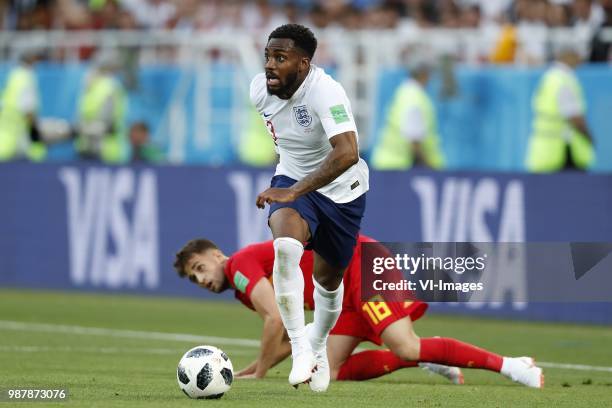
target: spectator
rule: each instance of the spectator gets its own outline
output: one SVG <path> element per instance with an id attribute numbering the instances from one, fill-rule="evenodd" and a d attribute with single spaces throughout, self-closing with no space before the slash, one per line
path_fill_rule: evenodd
<path id="1" fill-rule="evenodd" d="M 603 23 L 605 19 L 605 15 L 601 5 L 591 0 L 574 0 L 573 4 L 574 22 L 573 26 L 574 32 L 574 38 L 588 45 L 598 29 Z M 581 53 L 581 57 L 586 59 L 590 53 L 590 49 L 584 48 Z"/>
<path id="2" fill-rule="evenodd" d="M 408 0 L 406 4 L 405 14 L 415 25 L 421 28 L 430 27 L 435 24 L 436 12 L 435 6 L 429 2 L 422 0 Z"/>
<path id="3" fill-rule="evenodd" d="M 75 0 L 56 0 L 55 5 L 54 13 L 56 17 L 56 23 L 59 28 L 71 30 L 72 29 L 91 29 L 93 26 L 93 19 L 91 11 L 87 6 Z"/>
<path id="4" fill-rule="evenodd" d="M 602 38 L 602 31 L 605 29 L 612 29 L 612 0 L 602 0 L 602 6 L 605 11 L 606 17 L 605 21 L 597 31 L 591 43 L 591 49 L 590 62 L 612 62 L 612 41 Z"/>
<path id="5" fill-rule="evenodd" d="M 491 54 L 490 61 L 495 64 L 508 64 L 514 62 L 517 48 L 517 35 L 516 28 L 510 24 L 505 24 L 502 28 L 495 46 Z"/>
<path id="6" fill-rule="evenodd" d="M 267 33 L 278 26 L 287 22 L 287 15 L 281 12 L 277 7 L 273 7 L 268 0 L 257 0 L 253 5 L 255 9 L 250 9 L 251 11 L 249 16 L 243 13 L 242 17 L 243 21 L 243 26 L 255 32 L 263 33 Z M 250 7 L 246 6 L 243 10 L 248 11 Z"/>
<path id="7" fill-rule="evenodd" d="M 199 6 L 198 17 L 198 28 L 203 31 L 209 31 L 214 30 L 217 23 L 218 23 L 222 0 L 210 0 L 205 2 L 201 2 Z"/>
<path id="8" fill-rule="evenodd" d="M 347 5 L 341 19 L 340 24 L 343 29 L 348 30 L 356 30 L 364 27 L 364 17 L 363 12 L 359 9 L 351 5 Z"/>
<path id="9" fill-rule="evenodd" d="M 399 21 L 399 10 L 390 4 L 383 4 L 381 5 L 370 9 L 367 15 L 366 22 L 366 27 L 374 29 L 393 29 L 397 28 Z M 356 8 L 352 16 L 358 16 L 357 12 Z M 353 26 L 352 29 L 356 29 L 361 28 L 358 26 Z M 358 24 L 360 20 L 354 19 L 355 23 Z"/>
<path id="10" fill-rule="evenodd" d="M 518 62 L 524 63 L 530 65 L 535 65 L 544 63 L 547 59 L 547 31 L 546 20 L 547 4 L 546 0 L 517 0 L 516 5 L 517 15 L 519 20 L 517 26 L 517 35 L 519 46 L 517 52 Z"/>
<path id="11" fill-rule="evenodd" d="M 329 17 L 326 13 L 324 9 L 320 4 L 316 3 L 311 9 L 308 17 L 309 25 L 312 25 L 316 29 L 324 29 L 328 27 L 330 22 Z"/>
<path id="12" fill-rule="evenodd" d="M 304 22 L 301 14 L 298 5 L 293 2 L 286 2 L 283 7 L 284 9 L 284 13 L 286 18 L 286 22 L 294 24 L 303 24 Z"/>
<path id="13" fill-rule="evenodd" d="M 440 2 L 439 15 L 439 23 L 441 27 L 446 28 L 459 28 L 461 24 L 460 19 L 461 10 L 457 4 L 454 0 L 444 0 Z"/>
<path id="14" fill-rule="evenodd" d="M 541 173 L 555 172 L 567 168 L 585 170 L 591 166 L 594 158 L 593 141 L 586 120 L 586 103 L 581 86 L 574 72 L 575 68 L 580 64 L 580 54 L 575 44 L 567 44 L 558 50 L 557 61 L 546 71 L 537 88 L 532 101 L 534 116 L 532 134 L 530 138 L 526 161 L 527 169 L 532 172 Z"/>
<path id="15" fill-rule="evenodd" d="M 569 27 L 571 21 L 570 19 L 571 11 L 568 5 L 561 3 L 552 2 L 548 4 L 548 9 L 546 15 L 546 21 L 548 26 L 552 28 L 560 28 Z"/>
<path id="16" fill-rule="evenodd" d="M 0 0 L 0 30 L 7 30 L 8 28 L 8 23 L 10 7 L 9 6 L 9 0 Z"/>
<path id="17" fill-rule="evenodd" d="M 17 29 L 22 31 L 37 30 L 49 30 L 52 26 L 51 1 L 47 0 L 22 0 L 14 2 L 14 4 L 16 15 L 16 23 Z"/>
<path id="18" fill-rule="evenodd" d="M 342 20 L 342 17 L 348 3 L 348 1 L 344 0 L 327 0 L 319 3 L 322 7 L 327 16 L 328 21 L 333 24 Z"/>
<path id="19" fill-rule="evenodd" d="M 458 0 L 462 8 L 468 8 L 477 7 L 482 16 L 482 20 L 500 22 L 504 20 L 504 14 L 511 5 L 513 0 Z"/>
<path id="20" fill-rule="evenodd" d="M 169 23 L 169 27 L 176 30 L 191 32 L 199 28 L 202 28 L 199 20 L 200 0 L 175 0 L 173 4 L 174 4 L 176 11 L 172 19 Z"/>
<path id="21" fill-rule="evenodd" d="M 133 14 L 139 26 L 146 29 L 164 29 L 168 27 L 175 16 L 176 8 L 174 4 L 166 0 L 121 0 L 121 5 Z"/>
<path id="22" fill-rule="evenodd" d="M 480 27 L 481 23 L 481 11 L 479 5 L 473 5 L 463 9 L 461 12 L 461 26 L 465 28 L 469 28 L 476 29 Z"/>
<path id="23" fill-rule="evenodd" d="M 574 0 L 573 5 L 573 12 L 575 20 L 575 27 L 584 27 L 593 30 L 597 29 L 602 24 L 605 19 L 605 14 L 603 8 L 597 1 L 589 0 Z"/>
<path id="24" fill-rule="evenodd" d="M 383 170 L 398 170 L 407 169 L 413 166 L 424 166 L 436 169 L 444 168 L 444 157 L 441 150 L 437 128 L 437 119 L 434 105 L 425 88 L 429 80 L 433 66 L 428 60 L 412 61 L 410 72 L 412 77 L 408 79 L 398 88 L 389 107 L 385 126 L 378 145 L 374 147 L 371 163 L 373 168 Z"/>
<path id="25" fill-rule="evenodd" d="M 90 2 L 92 21 L 93 28 L 101 30 L 113 30 L 119 28 L 122 10 L 118 0 L 99 0 L 94 2 Z"/>
<path id="26" fill-rule="evenodd" d="M 267 127 L 272 125 L 264 125 L 260 115 L 253 106 L 249 103 L 246 112 L 246 126 L 244 126 L 240 136 L 240 141 L 237 147 L 237 153 L 240 160 L 243 164 L 256 167 L 269 167 L 276 163 L 277 159 L 277 149 L 273 140 L 273 136 L 272 131 Z"/>
<path id="27" fill-rule="evenodd" d="M 158 147 L 151 143 L 150 136 L 149 126 L 144 122 L 139 121 L 132 124 L 129 131 L 129 135 L 131 156 L 131 162 L 136 163 L 160 163 L 164 161 L 164 156 L 162 152 Z"/>

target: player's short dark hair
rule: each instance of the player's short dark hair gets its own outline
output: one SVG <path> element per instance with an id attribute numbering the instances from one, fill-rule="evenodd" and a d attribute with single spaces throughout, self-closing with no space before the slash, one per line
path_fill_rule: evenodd
<path id="1" fill-rule="evenodd" d="M 191 240 L 175 254 L 175 260 L 173 265 L 178 274 L 182 278 L 187 276 L 186 269 L 187 264 L 193 255 L 203 253 L 206 251 L 213 249 L 219 249 L 215 243 L 207 239 L 201 238 Z"/>
<path id="2" fill-rule="evenodd" d="M 273 38 L 282 39 L 289 39 L 293 40 L 294 44 L 305 52 L 311 60 L 312 59 L 317 47 L 317 41 L 312 31 L 308 28 L 299 24 L 285 24 L 274 29 L 268 37 L 268 41 Z"/>

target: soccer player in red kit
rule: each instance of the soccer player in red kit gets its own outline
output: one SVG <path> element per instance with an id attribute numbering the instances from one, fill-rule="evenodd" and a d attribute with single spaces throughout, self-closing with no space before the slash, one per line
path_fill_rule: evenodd
<path id="1" fill-rule="evenodd" d="M 331 332 L 327 347 L 329 366 L 316 368 L 330 370 L 331 379 L 340 380 L 364 380 L 378 377 L 402 368 L 421 365 L 430 370 L 445 376 L 455 383 L 462 383 L 463 377 L 456 367 L 479 368 L 501 373 L 512 380 L 533 388 L 543 387 L 543 372 L 530 357 L 511 358 L 502 356 L 451 338 L 419 338 L 414 331 L 412 323 L 424 314 L 428 306 L 422 302 L 387 302 L 381 301 L 361 302 L 361 243 L 376 241 L 361 234 L 344 278 L 345 291 L 340 317 Z M 247 246 L 228 258 L 211 240 L 197 239 L 189 242 L 177 253 L 174 266 L 178 274 L 207 289 L 217 293 L 233 288 L 237 300 L 258 313 L 264 322 L 259 356 L 253 363 L 237 373 L 237 377 L 264 377 L 268 369 L 284 359 L 291 353 L 291 348 L 285 333 L 275 300 L 271 279 L 274 262 L 274 249 L 272 241 Z M 311 251 L 305 251 L 299 264 L 304 275 L 305 288 L 304 292 L 305 308 L 312 309 L 314 305 L 312 276 L 313 256 Z M 384 344 L 389 350 L 369 350 L 351 354 L 361 341 L 370 341 L 378 345 Z"/>

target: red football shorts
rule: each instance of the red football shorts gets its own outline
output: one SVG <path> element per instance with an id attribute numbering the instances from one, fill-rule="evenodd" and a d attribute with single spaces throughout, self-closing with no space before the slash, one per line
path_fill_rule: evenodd
<path id="1" fill-rule="evenodd" d="M 336 324 L 329 334 L 335 335 L 345 335 L 360 338 L 381 345 L 382 341 L 380 337 L 381 333 L 392 323 L 407 316 L 413 321 L 418 320 L 427 310 L 428 304 L 420 301 L 408 302 L 381 302 L 374 301 L 370 302 L 364 302 L 354 303 L 350 305 L 344 304 L 343 309 Z M 356 310 L 356 306 L 360 306 L 360 310 Z"/>

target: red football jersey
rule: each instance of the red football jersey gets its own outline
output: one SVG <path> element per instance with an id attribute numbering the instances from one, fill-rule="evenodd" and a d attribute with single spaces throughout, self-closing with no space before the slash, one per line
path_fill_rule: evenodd
<path id="1" fill-rule="evenodd" d="M 235 288 L 235 297 L 246 306 L 254 310 L 253 304 L 250 299 L 252 290 L 260 279 L 264 278 L 272 281 L 272 275 L 274 260 L 274 252 L 273 241 L 266 241 L 266 242 L 250 245 L 240 250 L 231 256 L 228 261 L 224 272 L 232 288 Z M 314 308 L 313 292 L 314 288 L 312 281 L 313 259 L 312 251 L 306 250 L 301 260 L 300 265 L 304 275 L 305 287 L 304 292 L 305 296 L 304 300 L 305 308 L 311 310 Z"/>
<path id="2" fill-rule="evenodd" d="M 229 258 L 225 267 L 225 274 L 235 292 L 236 298 L 249 308 L 255 310 L 251 301 L 251 292 L 260 279 L 265 278 L 272 282 L 272 269 L 274 265 L 274 248 L 273 241 L 267 241 L 257 244 L 250 245 L 238 251 Z M 367 242 L 377 242 L 376 240 L 364 235 L 359 235 L 353 256 L 344 276 L 344 292 L 345 302 L 349 300 L 349 294 L 357 300 L 361 295 L 361 244 Z M 312 251 L 306 250 L 300 262 L 300 267 L 304 276 L 304 308 L 308 310 L 314 310 L 314 300 L 313 296 L 314 286 L 312 282 L 313 256 Z"/>
<path id="3" fill-rule="evenodd" d="M 266 242 L 250 245 L 238 251 L 229 258 L 224 272 L 231 286 L 235 291 L 235 297 L 246 306 L 254 310 L 250 297 L 253 288 L 260 279 L 265 278 L 272 282 L 272 273 L 274 261 L 274 254 L 273 241 Z M 360 292 L 358 284 L 360 280 L 361 264 L 361 255 L 360 244 L 364 242 L 376 242 L 375 240 L 363 235 L 359 235 L 358 240 L 353 257 L 344 275 L 345 297 L 350 289 L 356 289 L 357 297 Z M 313 251 L 305 250 L 299 265 L 303 273 L 305 285 L 304 296 L 304 307 L 308 310 L 314 310 L 314 301 L 313 297 L 314 287 L 312 280 L 313 266 Z"/>
<path id="4" fill-rule="evenodd" d="M 356 337 L 371 341 L 376 344 L 383 344 L 379 334 L 390 324 L 406 316 L 410 316 L 413 322 L 417 320 L 427 311 L 427 304 L 419 301 L 392 302 L 388 304 L 384 301 L 377 301 L 361 302 L 361 243 L 378 242 L 366 236 L 360 235 L 351 261 L 344 276 L 344 294 L 342 314 L 331 333 Z M 253 289 L 262 277 L 271 281 L 274 261 L 273 240 L 261 243 L 250 245 L 232 255 L 226 265 L 225 274 L 235 292 L 235 297 L 246 306 L 254 310 L 250 297 Z M 314 301 L 313 297 L 314 287 L 312 280 L 313 264 L 313 251 L 305 250 L 300 263 L 305 282 L 304 301 L 305 308 L 310 310 L 314 309 Z M 387 251 L 382 246 L 381 251 Z"/>

